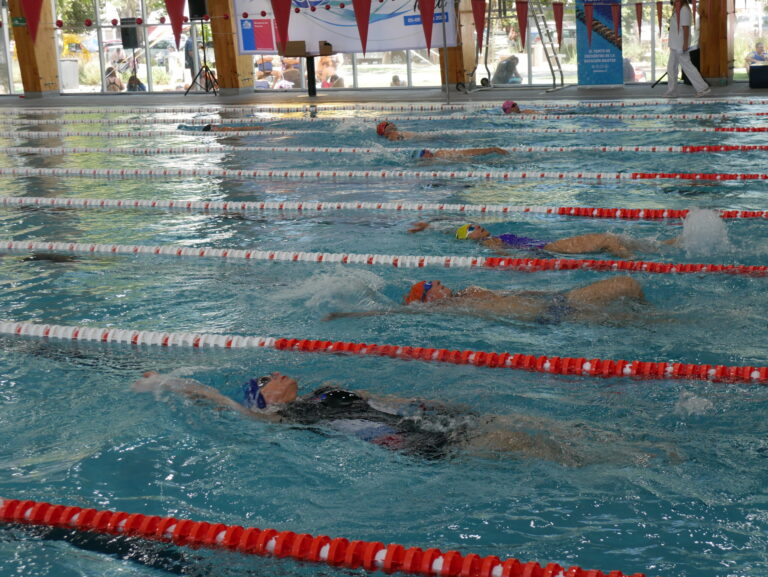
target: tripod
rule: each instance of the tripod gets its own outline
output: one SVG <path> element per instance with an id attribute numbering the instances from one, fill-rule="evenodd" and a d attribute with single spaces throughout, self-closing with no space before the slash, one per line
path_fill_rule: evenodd
<path id="1" fill-rule="evenodd" d="M 214 72 L 209 67 L 207 63 L 206 34 L 204 25 L 202 25 L 203 55 L 203 61 L 202 65 L 184 94 L 186 96 L 195 84 L 207 93 L 212 91 L 214 95 L 218 95 L 219 85 Z"/>

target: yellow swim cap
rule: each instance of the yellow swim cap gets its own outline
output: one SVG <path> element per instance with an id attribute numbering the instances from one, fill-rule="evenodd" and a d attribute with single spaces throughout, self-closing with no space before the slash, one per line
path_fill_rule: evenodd
<path id="1" fill-rule="evenodd" d="M 463 225 L 456 230 L 455 237 L 458 239 L 463 240 L 467 239 L 470 232 L 474 231 L 474 226 L 470 223 Z"/>

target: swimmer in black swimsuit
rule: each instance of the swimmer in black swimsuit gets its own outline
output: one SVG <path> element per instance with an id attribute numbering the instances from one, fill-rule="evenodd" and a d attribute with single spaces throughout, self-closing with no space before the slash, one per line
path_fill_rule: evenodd
<path id="1" fill-rule="evenodd" d="M 480 415 L 463 407 L 428 401 L 378 396 L 346 390 L 335 386 L 324 386 L 300 397 L 296 380 L 276 372 L 244 383 L 242 403 L 225 396 L 217 390 L 192 379 L 163 375 L 150 370 L 132 386 L 136 392 L 154 392 L 171 391 L 191 399 L 210 402 L 220 408 L 230 409 L 250 418 L 275 422 L 321 427 L 341 432 L 388 449 L 429 460 L 449 457 L 461 449 L 484 456 L 515 453 L 554 461 L 571 466 L 582 464 L 582 460 L 563 442 L 555 441 L 549 434 L 560 427 L 556 424 L 525 416 Z M 569 435 L 562 431 L 558 436 L 568 440 Z M 533 428 L 541 433 L 530 433 Z"/>

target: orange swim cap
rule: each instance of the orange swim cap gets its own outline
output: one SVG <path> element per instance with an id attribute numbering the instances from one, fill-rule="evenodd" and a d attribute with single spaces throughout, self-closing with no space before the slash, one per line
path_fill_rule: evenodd
<path id="1" fill-rule="evenodd" d="M 378 124 L 376 129 L 377 133 L 379 136 L 383 136 L 387 127 L 392 124 L 391 123 L 387 121 L 383 121 Z"/>
<path id="2" fill-rule="evenodd" d="M 425 301 L 427 293 L 432 287 L 432 281 L 422 281 L 413 285 L 404 299 L 404 304 L 409 304 L 416 301 L 421 302 Z"/>

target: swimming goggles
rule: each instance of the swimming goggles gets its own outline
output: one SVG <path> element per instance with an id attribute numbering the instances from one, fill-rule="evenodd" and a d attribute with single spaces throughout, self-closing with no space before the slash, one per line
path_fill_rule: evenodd
<path id="1" fill-rule="evenodd" d="M 243 385 L 244 399 L 244 403 L 246 407 L 251 408 L 255 406 L 260 410 L 264 410 L 267 406 L 267 403 L 261 391 L 261 389 L 271 382 L 272 378 L 269 374 L 256 379 L 252 378 Z"/>
<path id="2" fill-rule="evenodd" d="M 423 286 L 423 290 L 422 294 L 421 299 L 422 302 L 426 302 L 427 295 L 430 289 L 431 291 L 432 287 L 432 281 L 425 281 Z"/>

